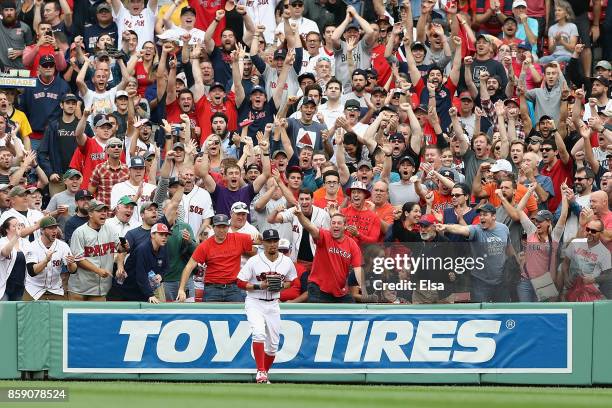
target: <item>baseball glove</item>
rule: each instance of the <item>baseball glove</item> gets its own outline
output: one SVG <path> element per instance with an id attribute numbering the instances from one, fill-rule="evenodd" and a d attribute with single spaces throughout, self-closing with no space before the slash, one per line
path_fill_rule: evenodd
<path id="1" fill-rule="evenodd" d="M 268 284 L 268 290 L 272 292 L 279 292 L 282 288 L 282 277 L 279 275 L 269 275 L 265 278 Z"/>

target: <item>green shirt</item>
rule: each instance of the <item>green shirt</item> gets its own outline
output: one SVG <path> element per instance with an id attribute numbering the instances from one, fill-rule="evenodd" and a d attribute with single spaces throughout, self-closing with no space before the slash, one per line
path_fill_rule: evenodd
<path id="1" fill-rule="evenodd" d="M 194 234 L 189 224 L 177 220 L 171 230 L 172 233 L 169 237 L 166 245 L 169 261 L 169 271 L 164 277 L 164 281 L 173 282 L 179 281 L 183 270 L 195 249 L 196 247 L 196 243 L 194 239 Z M 191 239 L 188 243 L 183 240 L 182 235 L 182 231 L 186 229 L 188 231 Z"/>

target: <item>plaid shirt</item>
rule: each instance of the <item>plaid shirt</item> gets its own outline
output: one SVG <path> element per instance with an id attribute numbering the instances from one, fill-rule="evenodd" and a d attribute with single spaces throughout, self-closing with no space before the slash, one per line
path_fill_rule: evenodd
<path id="1" fill-rule="evenodd" d="M 493 132 L 498 132 L 499 130 L 497 116 L 494 105 L 490 99 L 481 102 L 482 109 L 487 114 L 487 119 L 492 123 L 493 127 Z M 525 134 L 523 122 L 519 114 L 515 121 L 516 135 L 521 141 L 525 141 Z M 508 124 L 506 121 L 506 128 Z M 512 142 L 512 140 L 509 141 Z"/>
<path id="2" fill-rule="evenodd" d="M 122 162 L 118 168 L 112 168 L 107 160 L 105 162 L 98 164 L 93 171 L 90 180 L 90 186 L 96 187 L 96 199 L 110 206 L 111 192 L 113 186 L 129 179 L 129 172 L 128 167 L 124 164 Z"/>

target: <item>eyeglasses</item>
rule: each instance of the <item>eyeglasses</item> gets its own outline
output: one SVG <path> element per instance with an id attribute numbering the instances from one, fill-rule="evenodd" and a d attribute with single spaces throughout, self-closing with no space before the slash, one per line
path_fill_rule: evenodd
<path id="1" fill-rule="evenodd" d="M 586 232 L 593 234 L 601 233 L 602 231 L 603 230 L 598 230 L 587 227 L 586 228 Z"/>
<path id="2" fill-rule="evenodd" d="M 554 150 L 551 148 L 540 148 L 540 152 L 548 152 Z"/>
<path id="3" fill-rule="evenodd" d="M 464 194 L 451 194 L 451 197 L 456 198 L 458 198 L 464 196 Z"/>
<path id="4" fill-rule="evenodd" d="M 589 180 L 589 178 L 585 177 L 575 177 L 574 180 L 580 182 L 584 180 Z"/>
<path id="5" fill-rule="evenodd" d="M 111 144 L 107 146 L 110 148 L 122 148 L 122 145 L 120 144 Z"/>

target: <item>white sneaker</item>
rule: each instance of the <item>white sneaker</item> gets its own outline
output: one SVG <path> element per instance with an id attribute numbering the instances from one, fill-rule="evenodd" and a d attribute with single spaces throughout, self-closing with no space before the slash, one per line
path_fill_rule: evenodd
<path id="1" fill-rule="evenodd" d="M 267 373 L 264 371 L 257 371 L 256 378 L 256 383 L 269 383 Z"/>

